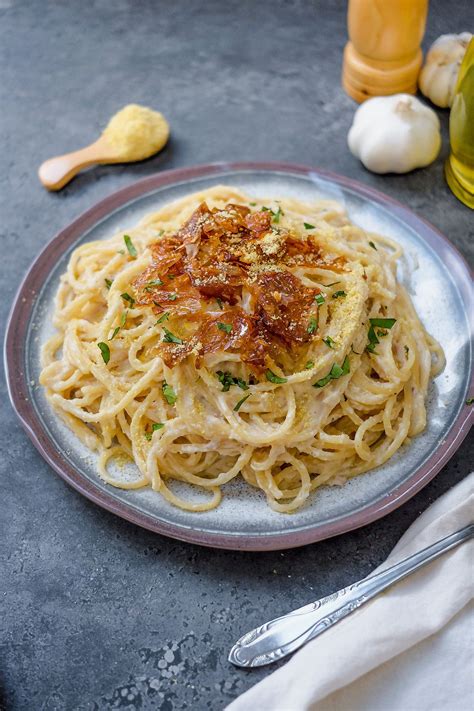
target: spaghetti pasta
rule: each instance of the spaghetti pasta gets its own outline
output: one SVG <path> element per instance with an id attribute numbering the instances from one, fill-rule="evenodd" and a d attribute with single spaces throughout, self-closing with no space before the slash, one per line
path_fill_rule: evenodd
<path id="1" fill-rule="evenodd" d="M 44 346 L 41 380 L 53 408 L 88 448 L 98 453 L 98 474 L 107 483 L 127 490 L 150 486 L 173 505 L 195 512 L 218 507 L 225 484 L 239 476 L 265 493 L 269 505 L 277 512 L 296 511 L 320 485 L 335 485 L 382 465 L 409 439 L 423 431 L 427 421 L 425 403 L 429 379 L 441 370 L 445 360 L 440 346 L 426 333 L 404 288 L 396 280 L 396 266 L 402 250 L 395 242 L 354 226 L 338 203 L 327 201 L 306 204 L 291 198 L 262 200 L 249 197 L 231 187 L 219 186 L 177 201 L 146 217 L 134 230 L 80 246 L 73 252 L 57 293 L 54 321 L 57 332 Z M 125 457 L 135 462 L 138 474 L 132 481 L 112 471 Z M 198 500 L 177 494 L 172 481 L 184 482 L 206 494 Z"/>

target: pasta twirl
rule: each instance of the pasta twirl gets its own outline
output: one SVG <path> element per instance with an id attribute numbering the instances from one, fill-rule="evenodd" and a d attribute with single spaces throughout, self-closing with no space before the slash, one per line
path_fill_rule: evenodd
<path id="1" fill-rule="evenodd" d="M 338 204 L 326 201 L 307 204 L 288 198 L 263 200 L 247 196 L 232 187 L 219 186 L 176 202 L 147 217 L 134 229 L 103 241 L 84 244 L 74 251 L 57 293 L 54 322 L 57 332 L 44 347 L 41 381 L 55 410 L 90 449 L 98 452 L 98 474 L 109 484 L 128 489 L 150 486 L 172 504 L 191 511 L 204 511 L 218 506 L 226 483 L 238 476 L 264 492 L 270 506 L 278 512 L 294 512 L 320 485 L 336 485 L 385 463 L 407 440 L 423 431 L 426 421 L 425 399 L 430 378 L 444 366 L 442 349 L 425 331 L 404 288 L 396 281 L 396 265 L 402 251 L 395 242 L 355 227 Z M 131 481 L 112 473 L 111 462 L 131 457 L 137 466 L 137 477 Z M 188 483 L 205 494 L 198 500 L 177 495 L 172 480 Z"/>

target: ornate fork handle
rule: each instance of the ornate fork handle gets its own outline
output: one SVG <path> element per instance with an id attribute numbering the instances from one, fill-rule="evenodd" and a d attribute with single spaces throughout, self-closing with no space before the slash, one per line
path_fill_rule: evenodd
<path id="1" fill-rule="evenodd" d="M 378 573 L 287 614 L 269 621 L 245 634 L 232 648 L 229 655 L 229 661 L 240 667 L 256 667 L 271 663 L 290 654 L 307 642 L 320 634 L 382 591 L 466 540 L 474 536 L 474 524 L 471 524 L 429 546 L 417 553 Z"/>

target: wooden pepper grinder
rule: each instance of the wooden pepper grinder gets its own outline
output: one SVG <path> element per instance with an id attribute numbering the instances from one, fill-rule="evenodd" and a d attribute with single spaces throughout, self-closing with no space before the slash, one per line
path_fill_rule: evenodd
<path id="1" fill-rule="evenodd" d="M 388 95 L 399 93 L 417 93 L 417 79 L 422 63 L 422 54 L 420 45 L 424 35 L 428 8 L 428 0 L 349 0 L 348 9 L 348 31 L 350 40 L 344 50 L 342 81 L 344 89 L 354 100 L 361 102 L 372 96 Z"/>

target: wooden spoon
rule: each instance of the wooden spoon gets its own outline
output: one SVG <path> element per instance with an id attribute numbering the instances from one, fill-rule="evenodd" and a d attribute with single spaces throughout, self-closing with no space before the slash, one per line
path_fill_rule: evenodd
<path id="1" fill-rule="evenodd" d="M 103 135 L 97 141 L 82 149 L 49 159 L 40 166 L 38 173 L 41 182 L 48 190 L 55 191 L 59 190 L 65 185 L 79 172 L 84 168 L 96 164 L 104 164 L 118 162 L 127 162 L 120 154 L 118 150 L 111 145 Z"/>

